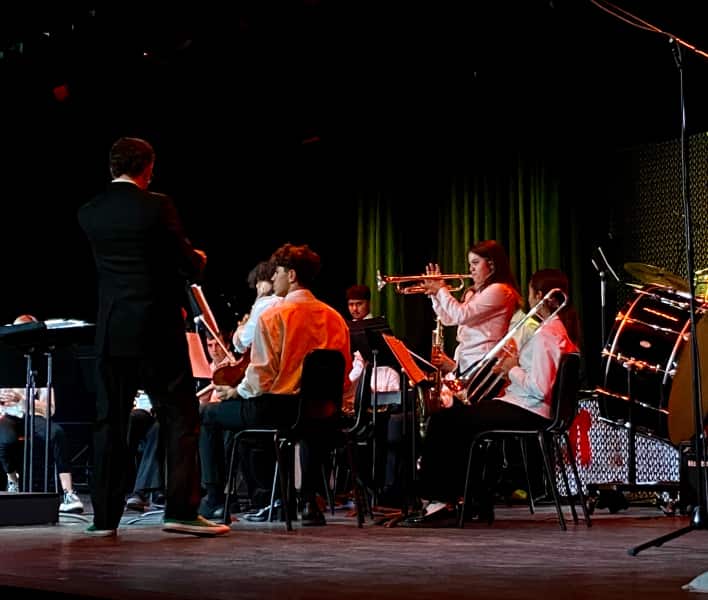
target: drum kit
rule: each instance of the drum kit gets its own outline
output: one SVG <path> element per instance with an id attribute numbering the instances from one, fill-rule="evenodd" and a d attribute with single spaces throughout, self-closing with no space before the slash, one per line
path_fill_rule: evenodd
<path id="1" fill-rule="evenodd" d="M 627 283 L 634 293 L 617 315 L 602 353 L 601 384 L 597 389 L 601 415 L 606 420 L 635 429 L 637 433 L 661 439 L 677 446 L 693 437 L 695 428 L 693 414 L 691 332 L 691 304 L 695 310 L 696 337 L 700 354 L 700 377 L 703 382 L 701 402 L 704 416 L 708 413 L 708 318 L 702 318 L 708 310 L 708 268 L 694 272 L 694 288 L 695 298 L 692 304 L 688 280 L 653 265 L 641 263 L 625 263 L 624 270 L 642 284 Z"/>

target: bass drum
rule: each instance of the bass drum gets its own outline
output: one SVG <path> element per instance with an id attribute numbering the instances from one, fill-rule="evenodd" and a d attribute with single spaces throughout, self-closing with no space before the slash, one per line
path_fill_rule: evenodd
<path id="1" fill-rule="evenodd" d="M 601 417 L 620 425 L 627 426 L 632 422 L 637 433 L 659 438 L 669 441 L 668 422 L 670 392 L 681 351 L 690 336 L 690 300 L 681 293 L 659 285 L 647 285 L 635 290 L 635 295 L 618 314 L 606 345 L 603 350 L 601 376 L 604 384 L 597 389 Z"/>

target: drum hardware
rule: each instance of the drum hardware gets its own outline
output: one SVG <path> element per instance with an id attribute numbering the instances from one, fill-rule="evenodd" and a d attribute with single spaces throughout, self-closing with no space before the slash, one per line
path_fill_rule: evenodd
<path id="1" fill-rule="evenodd" d="M 617 394 L 599 387 L 595 389 L 596 394 L 620 399 L 626 402 L 627 408 L 627 421 L 612 420 L 601 416 L 600 419 L 613 425 L 622 427 L 628 431 L 627 462 L 627 482 L 605 483 L 601 484 L 587 483 L 588 495 L 588 510 L 593 513 L 594 508 L 607 508 L 611 514 L 629 508 L 629 504 L 623 492 L 636 493 L 644 493 L 667 494 L 675 497 L 678 491 L 678 483 L 672 482 L 665 482 L 637 483 L 637 469 L 636 442 L 637 430 L 634 417 L 634 408 L 639 407 L 651 410 L 658 410 L 668 415 L 668 410 L 660 409 L 639 401 L 633 396 L 632 385 L 633 376 L 647 367 L 643 361 L 619 355 L 615 357 L 626 371 L 626 395 Z M 652 437 L 648 431 L 646 437 Z"/>
<path id="2" fill-rule="evenodd" d="M 685 292 L 689 291 L 689 285 L 687 280 L 664 269 L 650 264 L 634 262 L 629 262 L 624 264 L 624 270 L 629 274 L 643 283 L 651 285 L 661 285 L 668 288 Z"/>
<path id="3" fill-rule="evenodd" d="M 668 422 L 670 418 L 669 390 L 673 390 L 674 380 L 682 351 L 689 339 L 690 309 L 682 293 L 662 285 L 629 285 L 635 289 L 635 295 L 618 314 L 605 347 L 602 352 L 602 380 L 595 390 L 598 400 L 601 420 L 627 431 L 629 438 L 627 456 L 627 482 L 587 484 L 589 499 L 601 495 L 598 507 L 607 506 L 611 512 L 629 506 L 622 492 L 665 492 L 676 494 L 679 483 L 667 482 L 636 483 L 637 471 L 636 441 L 638 434 L 670 444 Z"/>
<path id="4" fill-rule="evenodd" d="M 694 272 L 694 285 L 695 295 L 700 301 L 704 303 L 708 302 L 708 267 Z"/>
<path id="5" fill-rule="evenodd" d="M 601 246 L 597 246 L 594 256 L 591 260 L 591 263 L 599 275 L 600 281 L 600 297 L 601 319 L 601 340 L 603 344 L 606 338 L 607 330 L 606 320 L 607 315 L 606 306 L 606 292 L 607 286 L 606 275 L 609 272 L 617 283 L 621 282 L 619 277 L 610 264 Z"/>
<path id="6" fill-rule="evenodd" d="M 682 350 L 689 339 L 690 311 L 674 290 L 655 285 L 642 287 L 618 314 L 605 348 L 602 352 L 602 373 L 599 387 L 603 392 L 598 401 L 602 416 L 619 424 L 628 420 L 628 407 L 625 370 L 624 364 L 630 361 L 634 374 L 632 383 L 633 401 L 633 420 L 638 433 L 669 441 L 667 421 L 669 394 Z"/>

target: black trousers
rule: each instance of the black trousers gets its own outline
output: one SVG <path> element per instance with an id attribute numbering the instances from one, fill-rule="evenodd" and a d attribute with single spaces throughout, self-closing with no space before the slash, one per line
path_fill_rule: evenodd
<path id="1" fill-rule="evenodd" d="M 419 475 L 419 493 L 422 498 L 450 502 L 454 502 L 463 495 L 469 446 L 476 433 L 495 428 L 539 427 L 548 424 L 548 420 L 519 406 L 499 400 L 492 399 L 479 402 L 469 406 L 456 403 L 450 408 L 441 410 L 432 414 L 428 423 L 426 435 L 421 454 L 421 469 Z M 473 472 L 470 484 L 473 495 L 484 495 L 487 491 L 481 489 L 481 466 L 477 465 Z"/>
<path id="2" fill-rule="evenodd" d="M 297 416 L 298 400 L 296 396 L 267 394 L 256 398 L 246 399 L 238 397 L 218 403 L 204 405 L 201 412 L 201 426 L 199 446 L 203 483 L 206 488 L 223 490 L 225 486 L 226 457 L 224 451 L 224 431 L 237 432 L 247 428 L 259 427 L 270 428 L 287 428 L 295 422 Z M 305 476 L 303 471 L 303 481 Z"/>
<path id="3" fill-rule="evenodd" d="M 132 460 L 127 448 L 129 417 L 137 390 L 141 387 L 150 396 L 165 445 L 166 465 L 166 519 L 192 520 L 196 518 L 200 497 L 200 479 L 198 455 L 199 421 L 198 403 L 195 397 L 190 363 L 185 343 L 185 348 L 165 348 L 163 355 L 152 360 L 144 358 L 99 356 L 97 360 L 97 416 L 94 431 L 94 473 L 92 489 L 92 501 L 94 509 L 94 525 L 100 529 L 112 529 L 118 526 L 124 507 L 124 498 L 129 489 L 127 461 Z"/>

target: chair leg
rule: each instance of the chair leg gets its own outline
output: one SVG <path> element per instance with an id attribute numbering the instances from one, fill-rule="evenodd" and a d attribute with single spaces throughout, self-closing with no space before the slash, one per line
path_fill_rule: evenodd
<path id="1" fill-rule="evenodd" d="M 465 477 L 463 497 L 461 506 L 459 507 L 460 511 L 458 517 L 458 528 L 464 528 L 464 523 L 465 511 L 467 503 L 469 487 L 469 481 L 473 458 L 473 451 L 477 440 L 473 440 L 469 448 L 466 473 Z"/>
<path id="2" fill-rule="evenodd" d="M 545 468 L 553 496 L 559 522 L 561 529 L 565 531 L 567 529 L 561 505 L 555 480 L 555 474 L 553 471 L 548 452 L 545 436 L 543 432 L 538 432 L 537 439 L 538 437 L 539 446 L 542 453 Z"/>
<path id="3" fill-rule="evenodd" d="M 281 466 L 278 470 L 281 493 L 281 509 L 285 518 L 287 531 L 292 531 L 292 523 L 289 508 L 290 496 L 286 473 L 286 469 L 282 465 L 289 465 L 291 462 L 283 463 L 283 446 L 288 445 L 287 440 L 280 440 L 276 434 L 274 437 L 274 441 L 276 457 L 276 463 Z M 288 455 L 287 460 L 291 460 Z M 288 467 L 287 471 L 291 471 Z M 291 453 L 288 450 L 287 454 Z"/>
<path id="4" fill-rule="evenodd" d="M 329 478 L 328 479 L 327 471 L 324 461 L 321 466 L 321 470 L 327 496 L 327 500 L 330 507 L 331 516 L 335 516 L 335 495 L 333 487 Z"/>
<path id="5" fill-rule="evenodd" d="M 579 521 L 575 505 L 575 501 L 574 496 L 571 492 L 561 449 L 556 435 L 552 433 L 550 442 L 554 453 L 554 458 L 562 477 L 572 517 L 576 525 Z"/>
<path id="6" fill-rule="evenodd" d="M 535 514 L 535 504 L 533 498 L 528 466 L 527 445 L 525 437 L 519 437 L 520 447 L 526 482 L 528 495 L 527 496 L 529 508 L 531 514 Z"/>
<path id="7" fill-rule="evenodd" d="M 268 521 L 273 523 L 274 511 L 274 505 L 276 497 L 276 488 L 279 481 L 279 477 L 280 467 L 279 463 L 276 459 L 274 467 L 273 478 L 271 486 L 271 492 L 269 508 L 268 515 Z M 281 506 L 284 500 L 281 496 Z M 281 491 L 281 495 L 282 497 L 282 489 Z"/>
<path id="8" fill-rule="evenodd" d="M 228 470 L 226 479 L 225 502 L 224 500 L 223 521 L 225 525 L 230 525 L 230 516 L 229 512 L 230 502 L 234 487 L 234 467 L 237 454 L 237 448 L 240 439 L 238 435 L 234 435 L 232 439 L 232 444 Z"/>
<path id="9" fill-rule="evenodd" d="M 359 528 L 363 527 L 365 517 L 364 494 L 363 487 L 359 478 L 354 459 L 353 445 L 351 441 L 347 441 L 346 448 L 349 471 L 351 475 L 354 495 L 355 506 L 357 514 L 357 523 Z"/>
<path id="10" fill-rule="evenodd" d="M 561 434 L 565 443 L 568 453 L 570 463 L 573 474 L 575 480 L 578 497 L 583 513 L 586 524 L 589 528 L 591 525 L 591 521 L 587 505 L 587 501 L 582 488 L 582 482 L 579 476 L 575 459 L 574 452 L 566 431 Z"/>

